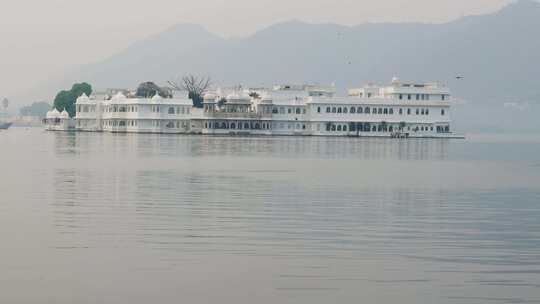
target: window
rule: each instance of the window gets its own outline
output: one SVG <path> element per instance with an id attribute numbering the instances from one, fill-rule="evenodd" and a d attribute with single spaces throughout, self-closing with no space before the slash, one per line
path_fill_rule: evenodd
<path id="1" fill-rule="evenodd" d="M 285 114 L 285 110 L 284 107 L 280 107 L 279 109 L 279 113 L 281 114 Z"/>
<path id="2" fill-rule="evenodd" d="M 445 110 L 443 109 L 441 109 L 441 116 L 444 116 L 445 114 Z"/>
<path id="3" fill-rule="evenodd" d="M 358 107 L 358 111 L 357 112 L 359 113 L 363 113 L 363 108 L 362 107 Z"/>
<path id="4" fill-rule="evenodd" d="M 304 107 L 302 110 L 302 114 L 306 114 L 306 110 Z"/>
<path id="5" fill-rule="evenodd" d="M 175 110 L 174 107 L 169 107 L 168 110 L 168 114 L 175 114 Z"/>
<path id="6" fill-rule="evenodd" d="M 355 107 L 351 107 L 350 109 L 350 113 L 354 114 L 356 112 L 356 108 Z"/>
<path id="7" fill-rule="evenodd" d="M 441 95 L 443 102 L 445 99 L 445 95 L 443 95 L 445 94 Z"/>
<path id="8" fill-rule="evenodd" d="M 407 110 L 407 115 L 411 115 L 411 110 L 409 107 Z"/>
<path id="9" fill-rule="evenodd" d="M 419 100 L 420 98 L 420 94 L 416 94 L 416 100 Z"/>
<path id="10" fill-rule="evenodd" d="M 384 108 L 384 114 L 388 114 L 388 108 Z"/>
<path id="11" fill-rule="evenodd" d="M 401 107 L 399 110 L 399 115 L 402 115 L 403 114 L 403 110 Z"/>
<path id="12" fill-rule="evenodd" d="M 300 108 L 296 108 L 296 114 L 300 114 L 301 113 L 301 109 Z"/>
<path id="13" fill-rule="evenodd" d="M 421 115 L 425 115 L 425 111 L 423 108 L 421 111 Z"/>
<path id="14" fill-rule="evenodd" d="M 330 113 L 331 112 L 331 108 L 329 107 L 326 108 L 326 113 Z"/>
<path id="15" fill-rule="evenodd" d="M 429 115 L 429 109 L 426 109 L 425 112 L 426 115 Z"/>
<path id="16" fill-rule="evenodd" d="M 382 114 L 383 113 L 383 109 L 381 108 L 378 109 L 378 114 Z"/>
<path id="17" fill-rule="evenodd" d="M 403 94 L 399 94 L 399 99 L 402 100 L 403 98 Z"/>
<path id="18" fill-rule="evenodd" d="M 288 114 L 292 114 L 292 108 L 288 107 L 290 108 L 287 108 L 287 110 Z"/>
<path id="19" fill-rule="evenodd" d="M 393 108 L 390 108 L 389 110 L 389 114 L 392 114 L 390 115 L 394 114 L 394 112 Z"/>
<path id="20" fill-rule="evenodd" d="M 416 115 L 419 115 L 419 109 L 417 107 L 416 111 Z"/>
<path id="21" fill-rule="evenodd" d="M 337 127 L 337 131 L 341 131 L 342 129 L 341 125 L 338 125 Z"/>
<path id="22" fill-rule="evenodd" d="M 346 132 L 347 130 L 347 125 L 344 125 L 343 127 L 343 131 Z"/>
<path id="23" fill-rule="evenodd" d="M 333 107 L 332 109 L 332 113 L 336 113 L 337 111 L 336 107 Z"/>
<path id="24" fill-rule="evenodd" d="M 407 99 L 410 100 L 411 100 L 412 97 L 411 94 L 408 94 Z"/>
<path id="25" fill-rule="evenodd" d="M 342 109 L 343 108 L 339 107 L 338 106 L 337 113 L 342 113 Z"/>
<path id="26" fill-rule="evenodd" d="M 175 127 L 175 126 L 174 122 L 168 122 L 166 126 L 166 128 L 170 128 L 168 129 L 173 128 Z"/>
<path id="27" fill-rule="evenodd" d="M 347 114 L 348 112 L 348 108 L 346 107 L 343 108 L 343 113 Z"/>
<path id="28" fill-rule="evenodd" d="M 366 107 L 364 112 L 367 114 L 371 113 L 370 112 L 370 108 L 368 107 Z"/>
<path id="29" fill-rule="evenodd" d="M 318 107 L 317 109 L 317 113 L 321 113 L 321 107 Z"/>

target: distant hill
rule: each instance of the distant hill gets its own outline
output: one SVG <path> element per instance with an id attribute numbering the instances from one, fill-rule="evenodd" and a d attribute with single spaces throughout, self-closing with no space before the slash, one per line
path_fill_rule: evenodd
<path id="1" fill-rule="evenodd" d="M 279 82 L 335 83 L 340 89 L 369 82 L 387 83 L 394 74 L 404 80 L 417 81 L 439 80 L 447 83 L 455 94 L 473 103 L 478 111 L 500 111 L 502 116 L 509 111 L 524 112 L 523 107 L 538 111 L 540 98 L 540 33 L 540 2 L 521 0 L 489 15 L 469 16 L 445 24 L 402 24 L 398 23 L 366 24 L 351 27 L 332 24 L 311 24 L 295 21 L 277 24 L 242 39 L 223 39 L 210 33 L 200 26 L 180 24 L 162 33 L 135 43 L 124 51 L 104 61 L 86 66 L 68 76 L 65 82 L 88 81 L 95 87 L 135 87 L 138 83 L 149 80 L 163 83 L 174 76 L 189 73 L 210 75 L 219 84 L 269 85 Z M 506 129 L 503 122 L 495 125 Z M 491 125 L 482 124 L 489 129 L 494 129 Z M 486 118 L 476 116 L 468 120 Z M 458 81 L 457 75 L 465 77 Z"/>

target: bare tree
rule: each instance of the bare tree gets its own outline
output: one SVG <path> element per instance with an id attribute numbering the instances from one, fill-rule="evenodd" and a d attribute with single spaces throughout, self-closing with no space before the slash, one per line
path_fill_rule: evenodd
<path id="1" fill-rule="evenodd" d="M 197 107 L 202 108 L 203 94 L 210 88 L 211 84 L 211 78 L 207 76 L 205 77 L 201 77 L 190 74 L 181 78 L 179 81 L 168 81 L 168 83 L 173 89 L 180 90 L 186 90 L 189 94 L 189 98 L 193 100 L 194 106 Z"/>

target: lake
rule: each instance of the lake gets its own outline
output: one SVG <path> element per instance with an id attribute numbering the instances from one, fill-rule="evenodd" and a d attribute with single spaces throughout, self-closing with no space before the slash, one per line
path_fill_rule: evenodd
<path id="1" fill-rule="evenodd" d="M 540 137 L 523 136 L 469 136 L 467 140 L 291 137 L 225 137 L 131 134 L 46 132 L 38 128 L 15 128 L 0 132 L 0 303 L 438 303 L 540 303 Z"/>

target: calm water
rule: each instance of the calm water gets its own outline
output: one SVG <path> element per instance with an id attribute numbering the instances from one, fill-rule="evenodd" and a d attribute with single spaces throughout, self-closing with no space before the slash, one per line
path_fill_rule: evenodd
<path id="1" fill-rule="evenodd" d="M 48 133 L 38 129 L 15 128 L 0 133 L 0 303 L 540 303 L 540 140 L 524 138 L 473 137 L 467 140 L 410 140 L 278 137 L 266 138 L 250 137 L 242 138 L 82 133 Z"/>

